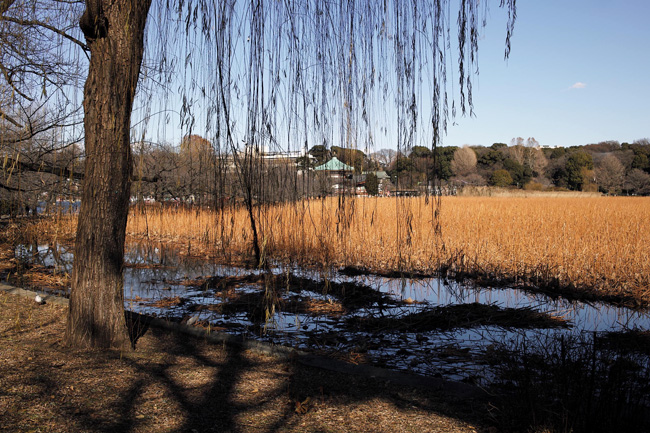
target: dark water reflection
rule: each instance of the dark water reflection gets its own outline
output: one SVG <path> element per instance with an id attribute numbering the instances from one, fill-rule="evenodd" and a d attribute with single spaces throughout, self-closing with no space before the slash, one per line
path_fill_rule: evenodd
<path id="1" fill-rule="evenodd" d="M 333 272 L 328 275 L 307 270 L 278 268 L 272 270 L 276 274 L 289 274 L 315 282 L 314 287 L 325 287 L 325 282 L 362 284 L 386 295 L 392 302 L 371 304 L 348 312 L 344 317 L 277 311 L 266 323 L 255 323 L 246 312 L 219 313 L 218 308 L 208 309 L 224 302 L 215 289 L 202 284 L 207 278 L 251 275 L 261 271 L 214 264 L 205 259 L 184 257 L 175 250 L 161 245 L 129 245 L 125 259 L 124 284 L 126 309 L 141 313 L 181 320 L 192 317 L 214 328 L 256 339 L 306 350 L 314 350 L 349 359 L 351 353 L 359 360 L 367 360 L 376 364 L 459 380 L 489 381 L 490 373 L 483 356 L 495 346 L 519 345 L 521 341 L 542 342 L 553 336 L 579 336 L 588 338 L 599 333 L 650 329 L 649 311 L 638 311 L 597 303 L 584 303 L 506 288 L 484 288 L 445 282 L 437 278 L 409 280 L 367 276 L 349 277 Z M 390 329 L 364 331 L 351 329 L 349 318 L 388 317 L 397 318 L 438 307 L 475 303 L 515 309 L 531 310 L 564 319 L 570 326 L 562 328 L 530 328 L 524 323 L 506 327 L 481 324 L 442 331 L 414 332 Z M 72 253 L 61 246 L 33 245 L 16 248 L 17 257 L 67 272 L 71 271 Z M 321 290 L 295 291 L 280 289 L 276 294 L 286 302 L 311 300 L 334 303 L 336 297 Z M 238 295 L 255 294 L 262 290 L 258 284 L 243 283 L 236 288 Z M 165 306 L 152 305 L 158 301 L 179 297 L 183 302 Z"/>

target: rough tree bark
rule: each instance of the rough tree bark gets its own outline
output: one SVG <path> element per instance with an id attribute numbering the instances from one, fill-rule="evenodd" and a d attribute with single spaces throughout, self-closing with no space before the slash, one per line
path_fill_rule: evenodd
<path id="1" fill-rule="evenodd" d="M 144 50 L 144 31 L 151 0 L 86 0 L 86 12 L 79 23 L 88 41 L 91 54 L 88 77 L 84 89 L 84 116 L 86 160 L 82 201 L 78 222 L 72 278 L 72 287 L 66 333 L 66 340 L 69 345 L 80 347 L 123 347 L 130 343 L 125 321 L 123 299 L 123 265 L 125 233 L 129 202 L 132 161 L 130 145 L 130 117 Z"/>

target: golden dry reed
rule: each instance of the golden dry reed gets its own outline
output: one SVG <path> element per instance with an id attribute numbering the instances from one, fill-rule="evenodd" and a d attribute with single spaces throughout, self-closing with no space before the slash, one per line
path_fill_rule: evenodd
<path id="1" fill-rule="evenodd" d="M 434 202 L 419 198 L 332 198 L 258 207 L 254 209 L 264 259 L 287 264 L 314 265 L 324 268 L 335 266 L 354 266 L 376 271 L 434 272 L 439 270 L 500 280 L 516 281 L 543 286 L 574 289 L 593 294 L 627 296 L 643 302 L 650 301 L 650 198 L 594 197 L 583 198 L 515 197 L 444 197 L 440 209 L 440 233 L 435 232 Z M 208 257 L 220 256 L 234 259 L 252 256 L 252 238 L 248 213 L 244 207 L 233 207 L 221 212 L 206 210 L 145 207 L 131 211 L 127 231 L 131 238 L 179 243 L 188 251 Z"/>

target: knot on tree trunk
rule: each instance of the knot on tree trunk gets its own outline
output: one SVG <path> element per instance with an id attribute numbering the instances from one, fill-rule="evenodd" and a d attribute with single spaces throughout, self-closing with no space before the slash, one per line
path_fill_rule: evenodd
<path id="1" fill-rule="evenodd" d="M 104 38 L 107 36 L 108 28 L 108 20 L 104 14 L 100 0 L 87 0 L 86 5 L 86 9 L 79 22 L 80 27 L 85 36 L 86 40 L 90 42 L 100 38 Z"/>

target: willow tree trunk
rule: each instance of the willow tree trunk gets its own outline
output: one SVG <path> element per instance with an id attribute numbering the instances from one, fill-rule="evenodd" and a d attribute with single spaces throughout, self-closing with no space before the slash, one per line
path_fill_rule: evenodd
<path id="1" fill-rule="evenodd" d="M 123 270 L 124 244 L 130 194 L 130 180 L 132 165 L 130 142 L 130 119 L 144 48 L 144 31 L 151 0 L 86 0 L 86 10 L 79 23 L 86 37 L 91 53 L 88 77 L 84 89 L 84 116 L 86 161 L 82 200 L 78 222 L 72 278 L 72 287 L 66 333 L 67 344 L 79 347 L 124 347 L 130 340 L 124 317 Z"/>

